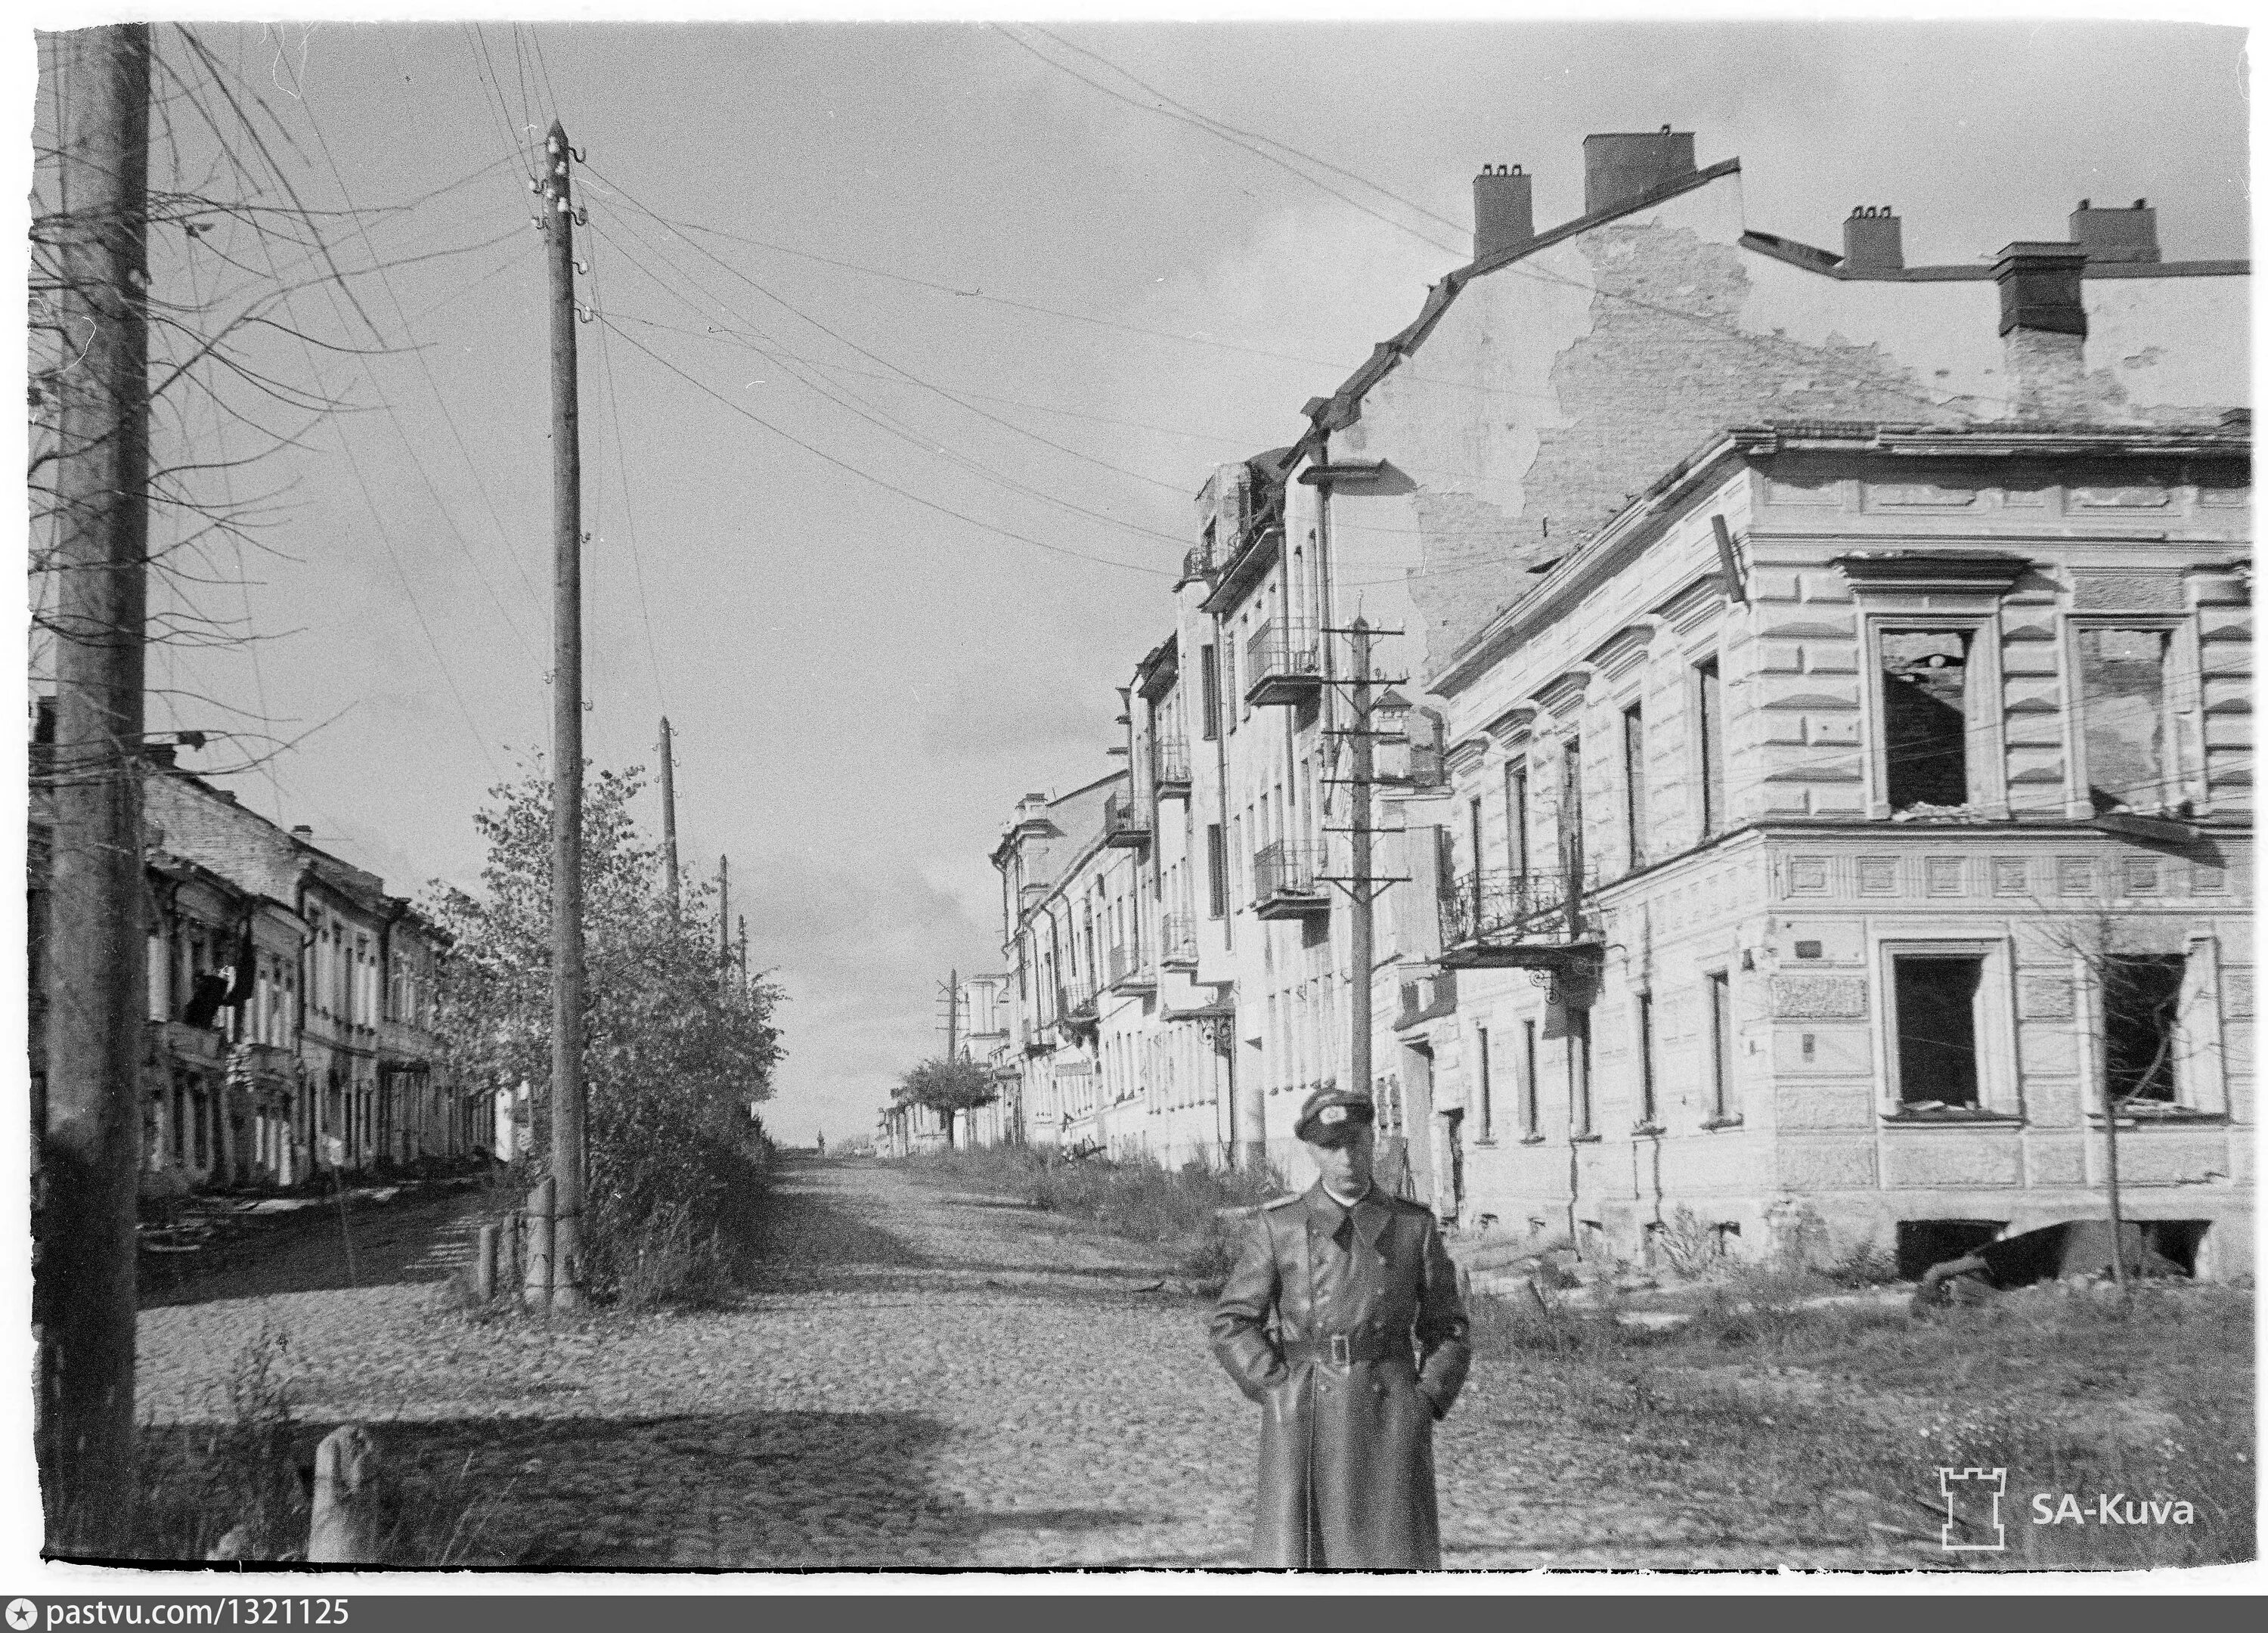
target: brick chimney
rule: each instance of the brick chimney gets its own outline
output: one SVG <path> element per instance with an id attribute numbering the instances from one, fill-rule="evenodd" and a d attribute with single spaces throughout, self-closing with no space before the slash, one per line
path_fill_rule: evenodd
<path id="1" fill-rule="evenodd" d="M 1903 269 L 1902 219 L 1888 206 L 1856 206 L 1844 224 L 1844 269 L 1850 272 L 1867 272 Z"/>
<path id="2" fill-rule="evenodd" d="M 1593 134 L 1584 140 L 1585 179 L 1584 212 L 1587 216 L 1621 206 L 1650 190 L 1690 174 L 1696 169 L 1693 133 L 1675 131 L 1665 124 L 1657 132 Z"/>
<path id="3" fill-rule="evenodd" d="M 2086 250 L 2088 260 L 2100 262 L 2157 263 L 2161 259 L 2155 226 L 2155 213 L 2144 199 L 2137 199 L 2129 209 L 2095 208 L 2084 198 L 2069 217 L 2070 240 Z"/>
<path id="4" fill-rule="evenodd" d="M 1534 238 L 1532 180 L 1519 166 L 1484 166 L 1474 180 L 1474 259 L 1476 262 L 1526 244 Z"/>
<path id="5" fill-rule="evenodd" d="M 2019 419 L 2084 420 L 2081 408 L 2088 321 L 2083 301 L 2082 274 L 2089 252 L 2076 244 L 2019 240 L 2003 248 L 1993 270 L 2000 298 L 2000 329 L 2012 415 Z"/>

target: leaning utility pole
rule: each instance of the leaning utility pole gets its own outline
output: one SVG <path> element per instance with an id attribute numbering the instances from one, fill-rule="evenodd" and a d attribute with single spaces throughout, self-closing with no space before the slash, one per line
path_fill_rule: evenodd
<path id="1" fill-rule="evenodd" d="M 44 783 L 52 834 L 47 973 L 46 1118 L 39 1153 L 34 1316 L 39 1347 L 36 1435 L 50 1548 L 107 1554 L 124 1536 L 134 1501 L 136 1177 L 147 1010 L 140 758 L 143 740 L 148 497 L 146 195 L 151 53 L 147 24 L 125 24 L 48 34 L 56 54 L 57 214 L 48 223 L 60 271 L 55 318 L 77 359 L 52 378 L 56 403 L 53 552 L 55 714 L 51 769 Z"/>
<path id="2" fill-rule="evenodd" d="M 541 186 L 548 254 L 552 407 L 555 601 L 553 850 L 552 1145 L 549 1172 L 555 1183 L 551 1304 L 572 1310 L 582 1306 L 579 1234 L 585 1192 L 585 1089 L 582 1058 L 585 1011 L 582 854 L 583 735 L 579 443 L 571 147 L 561 123 L 556 118 L 546 138 L 546 171 Z"/>
<path id="3" fill-rule="evenodd" d="M 665 715 L 660 721 L 660 788 L 663 808 L 664 860 L 666 889 L 673 918 L 681 914 L 681 900 L 674 774 L 673 733 L 669 720 Z"/>
<path id="4" fill-rule="evenodd" d="M 1352 623 L 1351 732 L 1351 904 L 1350 1081 L 1342 1087 L 1366 1096 L 1372 1081 L 1372 980 L 1374 954 L 1372 834 L 1374 759 L 1372 730 L 1372 629 L 1359 615 Z"/>

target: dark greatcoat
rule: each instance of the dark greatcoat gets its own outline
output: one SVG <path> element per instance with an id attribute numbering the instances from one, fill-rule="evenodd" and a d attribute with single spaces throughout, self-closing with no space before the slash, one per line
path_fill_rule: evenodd
<path id="1" fill-rule="evenodd" d="M 1272 1203 L 1252 1216 L 1210 1325 L 1213 1351 L 1242 1392 L 1263 1408 L 1257 1513 L 1250 1563 L 1260 1568 L 1413 1570 L 1439 1568 L 1440 1552 L 1431 1429 L 1454 1402 L 1470 1365 L 1468 1319 L 1430 1210 L 1373 1188 L 1348 1210 L 1317 1184 L 1305 1194 Z M 1287 1362 L 1283 1345 L 1305 1341 L 1326 1342 L 1336 1334 L 1384 1346 L 1383 1357 L 1339 1365 L 1324 1358 Z"/>

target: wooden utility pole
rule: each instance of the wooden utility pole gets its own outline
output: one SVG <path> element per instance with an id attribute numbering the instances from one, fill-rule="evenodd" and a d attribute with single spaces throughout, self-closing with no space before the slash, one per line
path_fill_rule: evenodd
<path id="1" fill-rule="evenodd" d="M 53 834 L 46 961 L 46 1118 L 38 1157 L 34 1316 L 39 1347 L 36 1434 L 50 1548 L 100 1553 L 124 1537 L 135 1496 L 136 1196 L 143 1055 L 148 1037 L 140 755 L 143 743 L 148 504 L 146 195 L 151 48 L 147 25 L 128 24 L 55 33 L 58 213 L 48 224 L 60 273 L 56 320 L 76 359 L 53 377 L 55 423 L 53 635 L 55 696 L 53 758 L 44 790 Z"/>
<path id="2" fill-rule="evenodd" d="M 946 991 L 947 1014 L 946 1018 L 947 1044 L 946 1057 L 949 1062 L 959 1059 L 958 1037 L 959 991 L 957 967 L 950 970 Z"/>
<path id="3" fill-rule="evenodd" d="M 1351 735 L 1351 902 L 1350 1081 L 1342 1086 L 1358 1093 L 1369 1094 L 1372 1079 L 1372 978 L 1374 956 L 1372 835 L 1374 758 L 1372 732 L 1372 629 L 1359 615 L 1352 623 Z"/>
<path id="4" fill-rule="evenodd" d="M 666 715 L 660 719 L 660 785 L 663 810 L 664 862 L 666 889 L 673 917 L 682 914 L 674 774 L 673 732 Z"/>
<path id="5" fill-rule="evenodd" d="M 548 249 L 552 410 L 555 605 L 554 701 L 552 1136 L 549 1170 L 556 1185 L 552 1234 L 553 1305 L 571 1310 L 582 1305 L 579 1232 L 585 1193 L 585 1088 L 582 1061 L 585 980 L 582 910 L 583 737 L 579 426 L 571 145 L 556 118 L 548 133 L 542 194 Z"/>
<path id="6" fill-rule="evenodd" d="M 720 856 L 718 867 L 720 960 L 728 966 L 732 956 L 729 882 L 729 857 Z"/>
<path id="7" fill-rule="evenodd" d="M 741 989 L 745 992 L 748 985 L 748 937 L 746 916 L 742 914 L 738 920 L 738 942 L 736 963 Z"/>

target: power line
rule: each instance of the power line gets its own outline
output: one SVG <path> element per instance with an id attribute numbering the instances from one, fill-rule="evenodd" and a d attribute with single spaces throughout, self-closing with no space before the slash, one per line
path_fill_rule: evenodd
<path id="1" fill-rule="evenodd" d="M 1185 542 L 1178 536 L 1118 519 L 1057 497 L 999 472 L 976 460 L 943 446 L 852 394 L 843 394 L 800 373 L 788 359 L 792 354 L 774 350 L 711 325 L 714 335 L 728 338 L 785 367 L 790 375 L 815 394 L 930 455 L 943 458 L 1008 489 L 1094 520 L 1179 546 Z M 668 291 L 668 286 L 624 250 L 625 260 Z"/>
<path id="2" fill-rule="evenodd" d="M 625 442 L 621 424 L 619 395 L 608 340 L 608 325 L 598 326 L 601 369 L 605 376 L 608 407 L 616 447 L 625 526 L 633 569 L 634 585 L 656 686 L 656 697 L 666 717 L 669 710 L 637 542 Z M 593 308 L 603 310 L 599 287 L 598 260 L 594 248 L 590 254 L 588 278 Z"/>
<path id="3" fill-rule="evenodd" d="M 1168 488 L 1178 494 L 1182 491 L 1179 484 L 1160 482 L 1140 472 L 1130 471 L 1052 440 L 977 408 L 835 330 L 701 246 L 694 245 L 696 251 L 808 325 L 877 364 L 901 374 L 909 382 L 984 420 L 1076 459 L 1121 475 Z M 629 204 L 659 222 L 662 219 L 619 187 L 609 180 L 607 185 Z"/>
<path id="4" fill-rule="evenodd" d="M 946 515 L 984 531 L 1055 554 L 1158 577 L 1172 578 L 1174 575 L 1165 570 L 1094 555 L 1042 541 L 978 519 L 876 476 L 812 445 L 720 394 L 678 367 L 625 332 L 624 341 L 664 369 L 724 406 L 823 461 L 930 510 Z M 611 325 L 611 320 L 600 313 L 600 321 Z"/>

